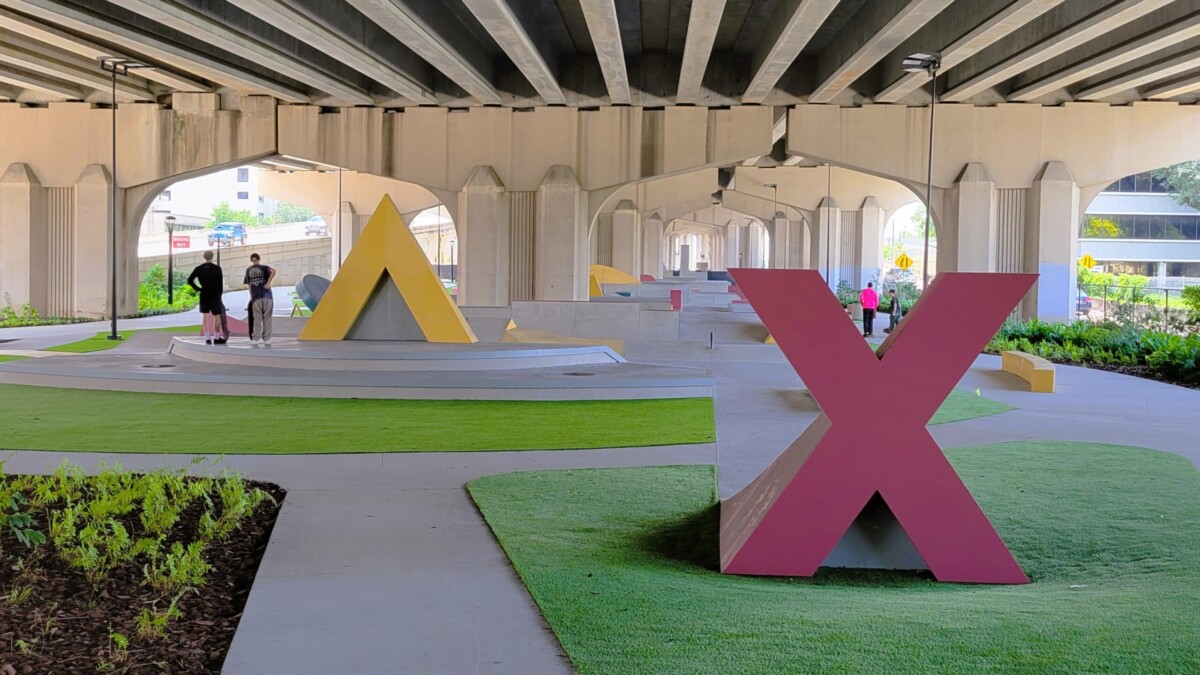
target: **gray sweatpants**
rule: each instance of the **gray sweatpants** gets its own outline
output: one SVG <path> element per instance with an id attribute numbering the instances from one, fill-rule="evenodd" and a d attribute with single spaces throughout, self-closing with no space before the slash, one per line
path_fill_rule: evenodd
<path id="1" fill-rule="evenodd" d="M 272 320 L 274 303 L 272 298 L 260 298 L 252 302 L 251 307 L 253 326 L 253 334 L 250 336 L 252 340 L 270 340 L 271 336 Z"/>

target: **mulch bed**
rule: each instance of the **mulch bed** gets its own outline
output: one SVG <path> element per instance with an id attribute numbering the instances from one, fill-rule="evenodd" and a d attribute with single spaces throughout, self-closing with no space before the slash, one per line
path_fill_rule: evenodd
<path id="1" fill-rule="evenodd" d="M 135 617 L 158 598 L 156 592 L 143 585 L 140 570 L 116 571 L 97 594 L 79 571 L 70 568 L 53 554 L 50 543 L 39 548 L 35 563 L 26 567 L 37 571 L 23 574 L 13 569 L 20 556 L 28 556 L 28 548 L 10 545 L 0 552 L 0 588 L 7 592 L 16 583 L 32 587 L 32 596 L 15 607 L 0 596 L 0 675 L 95 673 L 99 670 L 118 673 L 219 673 L 236 629 L 285 494 L 277 485 L 247 481 L 248 488 L 260 487 L 276 500 L 266 500 L 227 540 L 214 542 L 206 549 L 205 557 L 212 566 L 205 586 L 184 596 L 179 603 L 183 616 L 169 624 L 165 640 L 138 638 Z M 196 505 L 184 512 L 176 529 L 194 534 L 201 511 Z M 129 637 L 129 648 L 124 658 L 114 663 L 110 631 Z"/>

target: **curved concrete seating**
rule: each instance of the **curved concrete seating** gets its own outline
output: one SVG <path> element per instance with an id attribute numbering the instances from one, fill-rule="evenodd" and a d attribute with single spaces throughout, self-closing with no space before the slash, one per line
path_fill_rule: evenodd
<path id="1" fill-rule="evenodd" d="M 1055 389 L 1055 365 L 1040 357 L 1017 351 L 1004 351 L 1002 355 L 1002 370 L 1015 375 L 1027 381 L 1032 392 L 1043 393 L 1053 393 Z"/>

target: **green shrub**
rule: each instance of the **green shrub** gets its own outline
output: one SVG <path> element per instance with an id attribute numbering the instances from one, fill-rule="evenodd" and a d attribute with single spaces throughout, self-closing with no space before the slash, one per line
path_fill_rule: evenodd
<path id="1" fill-rule="evenodd" d="M 139 314 L 145 315 L 189 310 L 198 303 L 198 294 L 186 282 L 186 274 L 180 270 L 174 270 L 173 304 L 168 303 L 166 276 L 162 264 L 156 264 L 148 269 L 138 288 L 138 304 Z"/>

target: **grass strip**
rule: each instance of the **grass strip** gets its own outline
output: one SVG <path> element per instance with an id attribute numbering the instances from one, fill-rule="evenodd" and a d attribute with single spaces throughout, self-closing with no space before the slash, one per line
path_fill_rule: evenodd
<path id="1" fill-rule="evenodd" d="M 100 332 L 91 337 L 78 341 L 46 348 L 41 351 L 76 353 L 90 353 L 112 349 L 117 347 L 135 333 L 140 332 L 158 332 L 187 334 L 200 332 L 200 325 L 194 326 L 175 326 L 147 329 L 118 330 L 118 334 L 122 340 L 109 340 L 112 331 Z"/>
<path id="2" fill-rule="evenodd" d="M 716 440 L 712 399 L 708 398 L 602 401 L 457 401 L 283 398 L 137 393 L 0 385 L 0 445 L 8 449 L 206 454 L 279 454 L 576 449 L 706 443 Z"/>
<path id="3" fill-rule="evenodd" d="M 1025 587 L 942 584 L 911 574 L 823 570 L 813 579 L 735 577 L 718 574 L 714 468 L 706 466 L 526 472 L 482 478 L 467 486 L 579 673 L 1006 672 L 1200 672 L 1200 534 L 1200 474 L 1182 457 L 1142 449 L 1066 442 L 1022 442 L 953 450 L 946 453 L 1033 582 Z"/>

